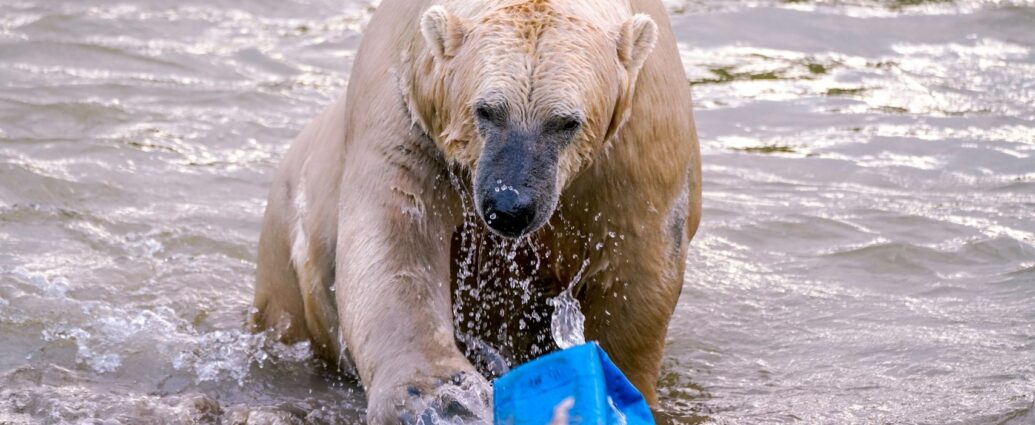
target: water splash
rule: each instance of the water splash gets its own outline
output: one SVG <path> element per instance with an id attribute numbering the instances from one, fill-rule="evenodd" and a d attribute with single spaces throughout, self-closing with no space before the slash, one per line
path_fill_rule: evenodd
<path id="1" fill-rule="evenodd" d="M 585 343 L 584 328 L 585 318 L 581 311 L 579 301 L 572 296 L 572 284 L 556 297 L 550 300 L 550 304 L 555 308 L 551 318 L 551 332 L 555 342 L 561 349 L 565 349 Z"/>
<path id="2" fill-rule="evenodd" d="M 25 280 L 33 286 L 41 291 L 43 296 L 51 298 L 61 298 L 65 297 L 71 285 L 67 278 L 60 276 L 49 278 L 43 273 L 30 271 L 22 266 L 17 266 L 10 273 Z"/>
<path id="3" fill-rule="evenodd" d="M 573 288 L 580 281 L 582 274 L 589 262 L 584 260 L 579 271 L 566 288 L 556 297 L 548 301 L 554 310 L 551 316 L 551 333 L 555 342 L 559 348 L 564 349 L 583 344 L 585 343 L 585 334 L 584 329 L 585 317 L 580 308 L 580 303 L 573 295 Z"/>
<path id="4" fill-rule="evenodd" d="M 493 423 L 493 415 L 491 401 L 493 397 L 491 385 L 480 377 L 473 379 L 466 379 L 457 383 L 449 383 L 437 388 L 433 397 L 422 400 L 422 404 L 418 405 L 415 410 L 423 413 L 415 419 L 414 423 L 418 425 L 477 425 Z M 448 405 L 444 409 L 440 403 L 444 400 L 448 400 Z"/>

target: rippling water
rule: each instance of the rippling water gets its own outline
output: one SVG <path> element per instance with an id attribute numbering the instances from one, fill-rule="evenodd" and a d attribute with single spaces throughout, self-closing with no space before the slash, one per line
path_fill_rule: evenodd
<path id="1" fill-rule="evenodd" d="M 705 177 L 705 219 L 690 254 L 686 286 L 671 326 L 661 388 L 665 418 L 675 423 L 953 423 L 1026 424 L 1035 419 L 1035 3 L 996 1 L 697 1 L 668 1 L 696 102 Z M 0 0 L 0 423 L 243 423 L 350 423 L 362 417 L 363 394 L 357 385 L 314 362 L 306 345 L 287 347 L 241 331 L 250 300 L 259 221 L 273 168 L 300 127 L 343 90 L 361 30 L 373 8 L 371 2 L 326 0 L 38 1 Z"/>

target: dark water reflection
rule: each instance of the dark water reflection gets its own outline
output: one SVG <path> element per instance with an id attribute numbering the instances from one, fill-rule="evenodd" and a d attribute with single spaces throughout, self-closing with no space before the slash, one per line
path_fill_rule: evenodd
<path id="1" fill-rule="evenodd" d="M 665 418 L 674 423 L 1032 423 L 1035 374 L 1035 7 L 1030 1 L 820 2 L 668 1 L 697 103 L 704 161 L 705 219 L 690 255 L 686 287 L 671 328 L 661 385 Z M 271 171 L 300 126 L 345 87 L 349 67 L 371 4 L 314 0 L 36 2 L 0 2 L 0 423 L 111 423 L 251 421 L 350 423 L 362 416 L 362 391 L 311 361 L 305 346 L 285 347 L 240 331 L 250 298 L 258 224 Z"/>

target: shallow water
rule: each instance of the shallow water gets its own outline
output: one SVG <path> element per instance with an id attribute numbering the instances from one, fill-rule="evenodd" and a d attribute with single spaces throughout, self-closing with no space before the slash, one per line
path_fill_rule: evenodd
<path id="1" fill-rule="evenodd" d="M 668 1 L 695 96 L 704 164 L 705 218 L 690 252 L 686 285 L 671 326 L 661 388 L 664 416 L 676 423 L 958 423 L 1021 424 L 1035 422 L 1035 11 L 1035 3 L 998 1 L 784 2 L 732 1 Z M 0 9 L 0 423 L 157 423 L 267 422 L 351 423 L 362 417 L 363 395 L 357 384 L 312 361 L 306 346 L 285 347 L 241 330 L 251 295 L 259 220 L 272 170 L 301 126 L 342 91 L 371 3 L 312 0 L 198 1 L 28 1 L 5 0 Z"/>

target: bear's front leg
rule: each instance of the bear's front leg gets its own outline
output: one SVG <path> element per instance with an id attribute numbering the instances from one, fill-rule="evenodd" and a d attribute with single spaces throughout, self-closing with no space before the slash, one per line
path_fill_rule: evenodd
<path id="1" fill-rule="evenodd" d="M 461 416 L 467 424 L 491 420 L 491 387 L 457 348 L 454 337 L 449 280 L 450 231 L 456 224 L 455 195 L 446 178 L 435 173 L 441 170 L 428 159 L 407 159 L 407 166 L 400 166 L 399 158 L 381 161 L 380 154 L 373 152 L 351 152 L 343 174 L 336 265 L 336 292 L 342 344 L 352 357 L 368 396 L 368 424 L 432 423 Z"/>

